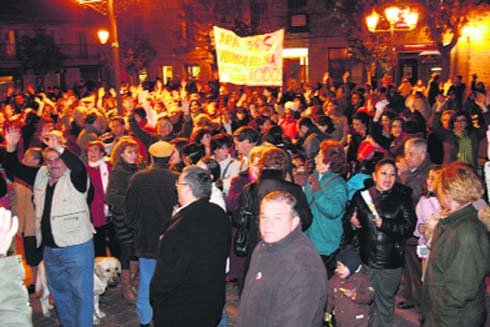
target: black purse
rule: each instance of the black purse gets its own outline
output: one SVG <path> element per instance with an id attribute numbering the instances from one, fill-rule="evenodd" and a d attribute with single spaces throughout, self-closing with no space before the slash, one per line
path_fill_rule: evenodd
<path id="1" fill-rule="evenodd" d="M 245 257 L 248 253 L 248 240 L 249 242 L 248 233 L 248 229 L 251 217 L 251 212 L 245 211 L 240 213 L 240 225 L 235 235 L 234 242 L 234 251 L 235 255 L 241 257 Z"/>
<path id="2" fill-rule="evenodd" d="M 240 257 L 244 257 L 248 255 L 249 249 L 249 237 L 248 232 L 250 223 L 253 218 L 253 195 L 255 188 L 255 184 L 251 184 L 248 191 L 243 192 L 241 200 L 239 201 L 245 205 L 240 205 L 239 209 L 237 222 L 238 228 L 234 238 L 233 249 L 236 256 Z"/>

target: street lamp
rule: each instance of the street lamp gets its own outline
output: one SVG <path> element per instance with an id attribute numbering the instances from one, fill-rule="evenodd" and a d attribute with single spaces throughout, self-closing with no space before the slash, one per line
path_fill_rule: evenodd
<path id="1" fill-rule="evenodd" d="M 371 14 L 366 17 L 366 24 L 370 32 L 389 32 L 393 35 L 395 31 L 409 31 L 415 29 L 418 21 L 419 15 L 417 11 L 415 11 L 408 7 L 402 8 L 395 6 L 388 6 L 384 11 L 384 17 L 381 17 L 374 9 Z M 378 23 L 384 19 L 389 23 L 389 27 L 385 28 Z"/>
<path id="2" fill-rule="evenodd" d="M 102 45 L 105 45 L 107 43 L 109 36 L 109 32 L 107 30 L 103 29 L 102 29 L 97 32 L 97 33 L 99 40 Z"/>
<path id="3" fill-rule="evenodd" d="M 82 5 L 87 5 L 98 11 L 102 12 L 104 14 L 108 14 L 110 29 L 112 36 L 112 44 L 111 42 L 113 59 L 114 85 L 116 91 L 116 95 L 117 109 L 119 114 L 122 115 L 122 97 L 120 91 L 121 86 L 120 75 L 120 59 L 118 37 L 116 16 L 114 10 L 114 0 L 107 0 L 107 5 L 105 9 L 99 5 L 104 4 L 104 0 L 77 0 L 78 3 Z M 99 34 L 99 39 L 102 41 Z M 109 33 L 107 32 L 107 38 Z"/>
<path id="4" fill-rule="evenodd" d="M 384 16 L 380 16 L 374 9 L 371 14 L 366 17 L 366 24 L 369 31 L 374 33 L 383 32 L 389 32 L 391 37 L 390 39 L 391 43 L 391 59 L 393 67 L 396 63 L 396 54 L 394 46 L 394 37 L 395 31 L 410 31 L 416 28 L 419 17 L 418 11 L 413 10 L 409 7 L 388 6 L 384 10 Z"/>

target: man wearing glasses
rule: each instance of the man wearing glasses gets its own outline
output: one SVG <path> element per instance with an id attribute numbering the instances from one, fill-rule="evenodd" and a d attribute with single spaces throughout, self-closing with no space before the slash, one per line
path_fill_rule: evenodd
<path id="1" fill-rule="evenodd" d="M 225 302 L 225 265 L 229 250 L 231 239 L 231 224 L 225 212 L 218 206 L 209 202 L 209 197 L 211 193 L 212 180 L 209 172 L 196 166 L 191 166 L 184 169 L 176 183 L 177 193 L 180 206 L 161 238 L 160 249 L 155 272 L 151 281 L 150 296 L 154 314 L 154 326 L 217 326 L 220 321 L 222 312 Z"/>

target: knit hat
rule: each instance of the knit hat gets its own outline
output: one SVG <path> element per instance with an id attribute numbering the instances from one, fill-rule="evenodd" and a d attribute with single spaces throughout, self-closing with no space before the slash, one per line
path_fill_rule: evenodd
<path id="1" fill-rule="evenodd" d="M 337 261 L 340 262 L 349 269 L 351 275 L 358 270 L 358 269 L 361 264 L 361 260 L 359 255 L 358 252 L 352 249 L 345 249 L 347 250 L 343 250 L 338 254 L 337 255 Z"/>

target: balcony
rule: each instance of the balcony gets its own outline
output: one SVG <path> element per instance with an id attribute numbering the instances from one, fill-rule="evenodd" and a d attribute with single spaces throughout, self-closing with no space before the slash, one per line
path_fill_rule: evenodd
<path id="1" fill-rule="evenodd" d="M 104 48 L 103 46 L 96 44 L 85 45 L 81 44 L 57 44 L 63 54 L 67 55 L 67 62 L 73 64 L 98 64 L 110 57 L 110 49 Z M 16 56 L 16 45 L 9 43 L 0 43 L 0 61 L 17 61 Z"/>

